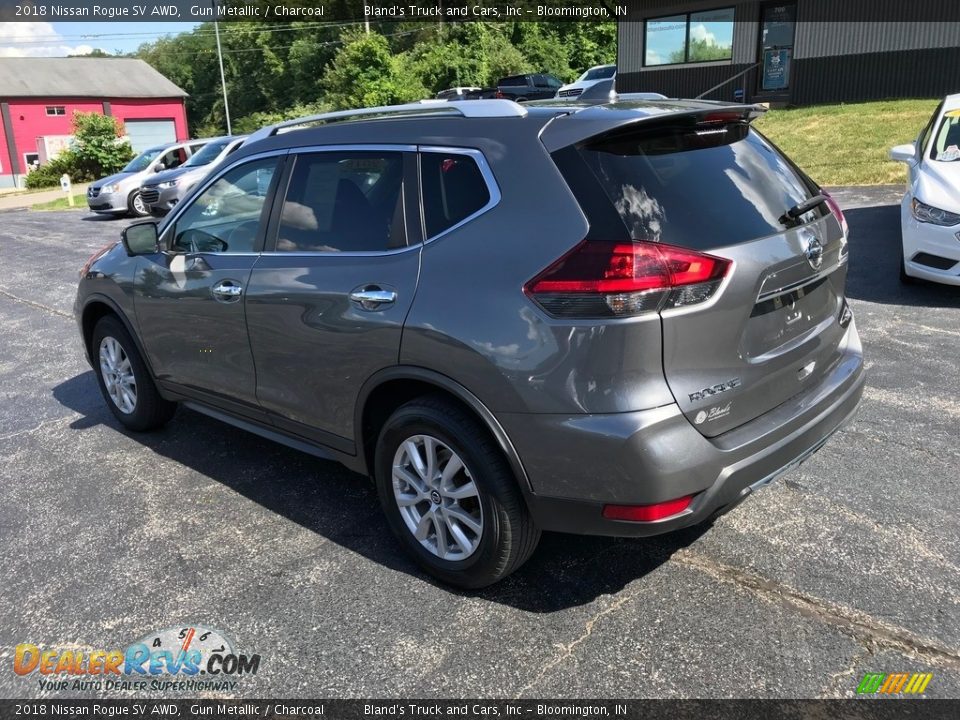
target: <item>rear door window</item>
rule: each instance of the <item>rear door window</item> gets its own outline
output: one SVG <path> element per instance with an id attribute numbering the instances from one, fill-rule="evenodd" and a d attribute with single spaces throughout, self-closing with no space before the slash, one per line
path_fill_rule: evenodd
<path id="1" fill-rule="evenodd" d="M 633 238 L 667 243 L 697 249 L 705 249 L 745 242 L 785 231 L 790 224 L 783 220 L 787 210 L 815 195 L 818 189 L 764 137 L 741 122 L 712 127 L 699 125 L 634 131 L 583 146 L 581 153 Z M 800 219 L 808 222 L 827 213 L 821 206 Z"/>
<path id="2" fill-rule="evenodd" d="M 403 154 L 399 152 L 359 152 L 329 152 L 300 154 L 296 159 L 281 212 L 276 247 L 280 252 L 382 252 L 407 246 L 403 207 Z"/>
<path id="3" fill-rule="evenodd" d="M 421 187 L 427 238 L 433 237 L 464 221 L 485 207 L 491 200 L 490 191 L 479 167 L 474 159 L 468 155 L 452 153 L 422 153 L 421 158 Z"/>

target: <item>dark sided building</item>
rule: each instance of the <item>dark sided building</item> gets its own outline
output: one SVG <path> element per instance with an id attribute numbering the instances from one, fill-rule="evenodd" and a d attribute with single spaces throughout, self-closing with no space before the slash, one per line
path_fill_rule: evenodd
<path id="1" fill-rule="evenodd" d="M 801 105 L 908 97 L 936 97 L 960 91 L 960 0 L 667 0 L 627 0 L 627 18 L 618 25 L 618 91 L 655 91 L 671 97 L 704 97 L 726 101 L 740 100 Z"/>

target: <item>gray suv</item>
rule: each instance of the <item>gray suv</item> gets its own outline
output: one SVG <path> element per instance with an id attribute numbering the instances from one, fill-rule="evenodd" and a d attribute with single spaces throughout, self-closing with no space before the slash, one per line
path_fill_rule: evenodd
<path id="1" fill-rule="evenodd" d="M 171 210 L 194 186 L 242 145 L 247 136 L 225 136 L 208 140 L 204 146 L 180 166 L 147 177 L 140 188 L 140 197 L 150 215 L 161 217 Z"/>
<path id="2" fill-rule="evenodd" d="M 329 113 L 262 129 L 159 223 L 136 223 L 83 267 L 75 309 L 83 343 L 108 407 L 126 428 L 145 432 L 170 420 L 179 404 L 372 476 L 388 523 L 400 542 L 425 569 L 446 583 L 474 589 L 502 579 L 531 556 L 542 530 L 643 537 L 699 523 L 724 512 L 819 449 L 857 408 L 864 382 L 861 345 L 844 291 L 848 260 L 846 223 L 834 201 L 750 125 L 759 107 L 684 100 L 587 103 L 480 100 Z"/>
<path id="3" fill-rule="evenodd" d="M 179 167 L 206 144 L 207 140 L 193 140 L 179 143 L 154 146 L 140 153 L 119 172 L 91 183 L 87 191 L 87 199 L 89 210 L 100 214 L 115 215 L 129 215 L 140 217 L 148 215 L 149 211 L 141 196 L 140 187 L 146 179 L 157 173 Z"/>

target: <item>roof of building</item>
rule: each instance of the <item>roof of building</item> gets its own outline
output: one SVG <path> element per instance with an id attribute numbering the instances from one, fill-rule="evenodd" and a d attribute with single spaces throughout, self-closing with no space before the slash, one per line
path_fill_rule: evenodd
<path id="1" fill-rule="evenodd" d="M 184 97 L 188 94 L 143 60 L 132 58 L 77 58 L 0 58 L 0 98 L 21 97 L 35 97 L 159 98 Z"/>

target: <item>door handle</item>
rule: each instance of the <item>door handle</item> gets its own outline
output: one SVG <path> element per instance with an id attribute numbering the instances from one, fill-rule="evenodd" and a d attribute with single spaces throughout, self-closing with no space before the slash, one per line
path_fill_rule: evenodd
<path id="1" fill-rule="evenodd" d="M 212 294 L 217 301 L 225 303 L 231 303 L 239 301 L 243 291 L 242 286 L 237 282 L 230 280 L 223 280 L 214 285 L 211 289 Z"/>
<path id="2" fill-rule="evenodd" d="M 379 309 L 381 305 L 391 304 L 395 302 L 397 298 L 397 293 L 390 290 L 385 290 L 377 286 L 371 285 L 352 291 L 349 296 L 351 301 L 360 305 L 363 310 L 374 310 Z"/>

